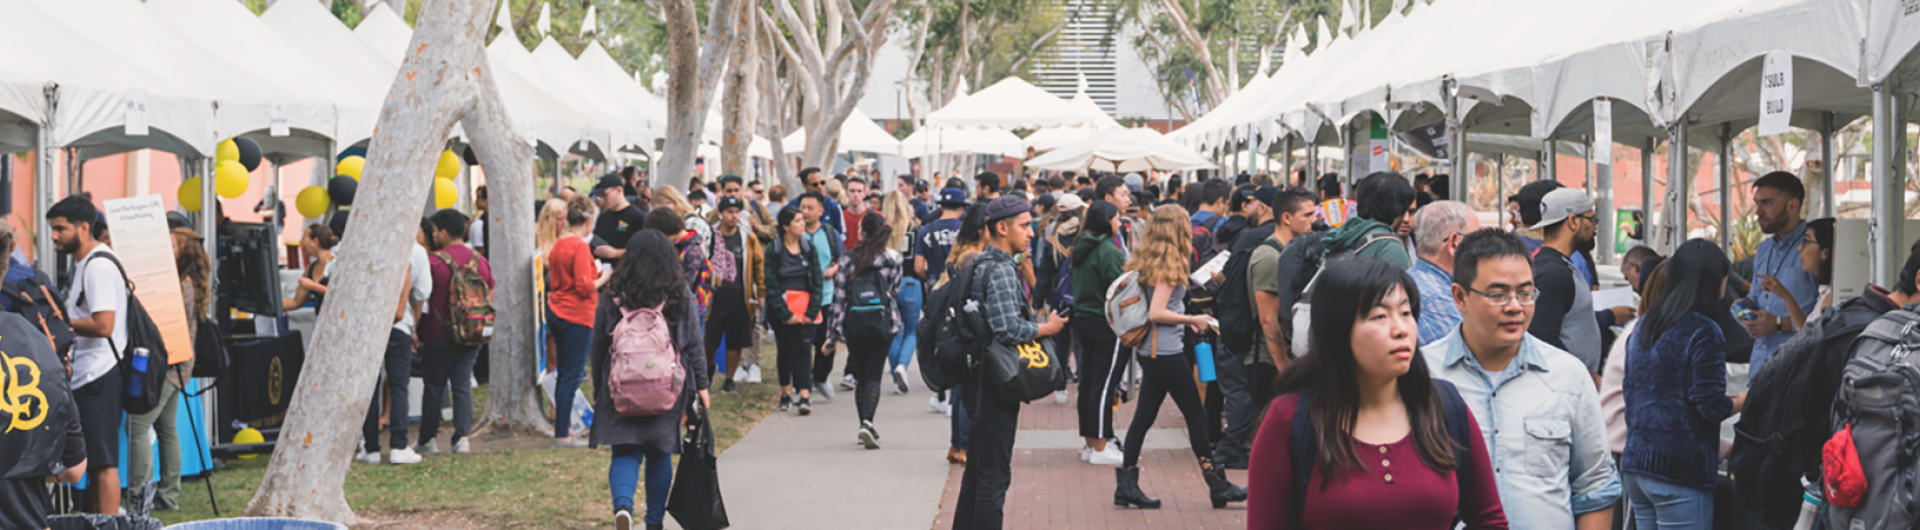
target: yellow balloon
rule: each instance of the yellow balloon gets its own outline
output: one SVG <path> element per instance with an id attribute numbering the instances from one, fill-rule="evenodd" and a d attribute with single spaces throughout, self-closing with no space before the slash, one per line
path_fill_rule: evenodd
<path id="1" fill-rule="evenodd" d="M 250 176 L 243 165 L 237 161 L 230 160 L 217 163 L 215 169 L 215 181 L 216 193 L 220 196 L 226 198 L 237 198 L 244 194 L 248 188 Z"/>
<path id="2" fill-rule="evenodd" d="M 235 141 L 231 139 L 221 141 L 217 146 L 216 155 L 216 162 L 238 161 L 240 157 L 239 149 Z"/>
<path id="3" fill-rule="evenodd" d="M 444 150 L 440 155 L 435 172 L 436 179 L 450 180 L 458 176 L 461 166 L 461 162 L 460 157 L 450 150 Z"/>
<path id="4" fill-rule="evenodd" d="M 365 162 L 365 158 L 358 156 L 350 156 L 339 161 L 335 170 L 335 175 L 346 175 L 358 180 L 361 178 Z"/>
<path id="5" fill-rule="evenodd" d="M 437 178 L 434 185 L 435 202 L 436 208 L 448 208 L 454 205 L 458 197 L 457 186 L 453 181 L 443 178 Z"/>
<path id="6" fill-rule="evenodd" d="M 306 187 L 299 192 L 296 198 L 296 209 L 304 218 L 314 219 L 323 215 L 331 205 L 331 200 L 325 187 L 315 185 Z"/>
<path id="7" fill-rule="evenodd" d="M 232 443 L 237 444 L 251 444 L 264 442 L 264 437 L 258 430 L 251 428 L 246 428 L 236 433 L 233 438 Z M 256 458 L 259 455 L 253 454 L 239 455 L 239 459 L 248 460 Z"/>
<path id="8" fill-rule="evenodd" d="M 197 212 L 201 210 L 202 205 L 201 184 L 201 177 L 191 177 L 182 182 L 176 193 L 178 205 L 187 210 Z"/>

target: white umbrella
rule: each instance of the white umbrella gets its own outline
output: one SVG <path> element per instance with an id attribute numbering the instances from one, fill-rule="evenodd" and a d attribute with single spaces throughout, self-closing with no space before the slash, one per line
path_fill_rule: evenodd
<path id="1" fill-rule="evenodd" d="M 1024 150 L 1020 138 L 1005 130 L 989 129 L 967 129 L 953 130 L 919 129 L 902 141 L 901 156 L 909 159 L 920 158 L 928 155 L 973 153 L 1006 156 L 1024 156 Z"/>
<path id="2" fill-rule="evenodd" d="M 1117 173 L 1149 170 L 1176 171 L 1217 167 L 1199 154 L 1149 129 L 1112 129 L 1098 132 L 1083 141 L 1060 148 L 1027 161 L 1025 166 L 1050 170 L 1097 170 Z"/>
<path id="3" fill-rule="evenodd" d="M 864 152 L 890 154 L 898 154 L 903 143 L 884 130 L 863 112 L 856 108 L 845 120 L 839 131 L 838 149 L 841 153 L 850 152 Z M 784 149 L 789 153 L 798 153 L 805 150 L 807 130 L 803 127 L 782 139 Z"/>
<path id="4" fill-rule="evenodd" d="M 983 128 L 1004 130 L 1093 125 L 1112 120 L 1094 106 L 1089 113 L 1086 107 L 1073 105 L 1017 77 L 1009 77 L 963 99 L 957 99 L 927 116 L 926 124 L 930 128 L 971 129 Z"/>

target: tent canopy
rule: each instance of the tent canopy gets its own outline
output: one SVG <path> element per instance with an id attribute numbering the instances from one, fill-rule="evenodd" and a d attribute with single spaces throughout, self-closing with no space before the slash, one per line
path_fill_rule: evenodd
<path id="1" fill-rule="evenodd" d="M 1008 77 L 963 99 L 958 99 L 927 116 L 926 123 L 933 128 L 976 129 L 1036 129 L 1050 127 L 1095 125 L 1111 120 L 1095 106 L 1090 113 L 1083 107 L 1076 107 L 1018 77 Z"/>
<path id="2" fill-rule="evenodd" d="M 844 122 L 839 131 L 838 153 L 855 152 L 863 152 L 887 154 L 897 154 L 901 152 L 902 142 L 888 133 L 856 107 Z M 785 152 L 792 153 L 804 151 L 807 138 L 806 128 L 801 128 L 781 140 Z"/>
<path id="3" fill-rule="evenodd" d="M 1005 130 L 989 129 L 965 129 L 955 130 L 919 129 L 902 141 L 901 156 L 910 159 L 920 158 L 930 155 L 953 154 L 982 154 L 1002 156 L 1024 156 L 1024 149 L 1020 138 Z"/>
<path id="4" fill-rule="evenodd" d="M 1097 170 L 1117 173 L 1122 172 L 1155 170 L 1172 171 L 1213 168 L 1213 164 L 1187 147 L 1180 145 L 1149 129 L 1130 129 L 1122 128 L 1099 131 L 1087 139 L 1055 150 L 1027 161 L 1026 166 L 1050 170 Z"/>

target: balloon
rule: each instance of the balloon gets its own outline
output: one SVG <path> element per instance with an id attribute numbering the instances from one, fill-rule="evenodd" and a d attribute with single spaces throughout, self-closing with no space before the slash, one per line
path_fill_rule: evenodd
<path id="1" fill-rule="evenodd" d="M 217 146 L 216 151 L 216 162 L 229 161 L 237 161 L 240 157 L 240 151 L 236 142 L 232 139 L 222 140 Z"/>
<path id="2" fill-rule="evenodd" d="M 220 196 L 226 198 L 237 198 L 246 192 L 250 179 L 249 173 L 241 163 L 233 160 L 218 162 L 214 171 L 216 192 Z"/>
<path id="3" fill-rule="evenodd" d="M 305 218 L 313 219 L 321 217 L 331 206 L 331 201 L 327 189 L 320 186 L 315 185 L 306 187 L 299 192 L 296 198 L 296 209 Z"/>
<path id="4" fill-rule="evenodd" d="M 358 156 L 346 157 L 337 163 L 335 173 L 338 175 L 345 175 L 357 180 L 361 177 L 365 162 L 364 158 Z"/>
<path id="5" fill-rule="evenodd" d="M 177 201 L 179 206 L 189 211 L 199 212 L 202 206 L 201 183 L 201 177 L 190 177 L 181 183 L 176 193 Z"/>
<path id="6" fill-rule="evenodd" d="M 238 161 L 250 172 L 258 169 L 262 159 L 262 151 L 260 145 L 252 139 L 243 137 L 235 137 L 232 141 L 238 148 Z"/>
<path id="7" fill-rule="evenodd" d="M 462 157 L 465 163 L 470 166 L 479 166 L 480 162 L 471 145 L 469 145 L 464 147 Z"/>
<path id="8" fill-rule="evenodd" d="M 443 178 L 436 178 L 434 185 L 435 207 L 445 209 L 453 206 L 458 198 L 457 185 L 451 180 Z"/>
<path id="9" fill-rule="evenodd" d="M 461 162 L 459 157 L 451 150 L 443 150 L 439 157 L 435 172 L 436 179 L 445 179 L 449 180 L 457 177 L 461 168 Z"/>
<path id="10" fill-rule="evenodd" d="M 329 180 L 327 189 L 333 203 L 340 205 L 349 205 L 353 204 L 358 182 L 355 178 L 345 175 L 336 175 Z"/>
<path id="11" fill-rule="evenodd" d="M 358 156 L 363 158 L 367 155 L 366 148 L 357 146 L 351 146 L 342 150 L 336 157 L 336 161 L 344 160 L 345 158 Z"/>
<path id="12" fill-rule="evenodd" d="M 246 428 L 237 432 L 232 439 L 232 443 L 237 444 L 250 444 L 261 443 L 265 441 L 261 432 L 252 428 Z M 256 458 L 260 455 L 254 454 L 239 455 L 239 459 L 248 460 Z"/>

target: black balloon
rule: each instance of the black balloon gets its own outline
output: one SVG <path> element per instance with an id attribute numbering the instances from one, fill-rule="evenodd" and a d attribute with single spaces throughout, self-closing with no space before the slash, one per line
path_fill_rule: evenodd
<path id="1" fill-rule="evenodd" d="M 357 188 L 358 181 L 350 176 L 342 175 L 336 175 L 329 180 L 328 187 L 328 194 L 336 205 L 352 205 Z"/>
<path id="2" fill-rule="evenodd" d="M 234 137 L 233 140 L 239 151 L 239 162 L 250 172 L 255 171 L 259 166 L 262 160 L 262 151 L 260 145 L 255 141 L 249 138 L 243 137 Z"/>
<path id="3" fill-rule="evenodd" d="M 479 166 L 480 162 L 471 145 L 466 145 L 463 150 L 462 157 L 465 163 L 469 166 Z"/>

